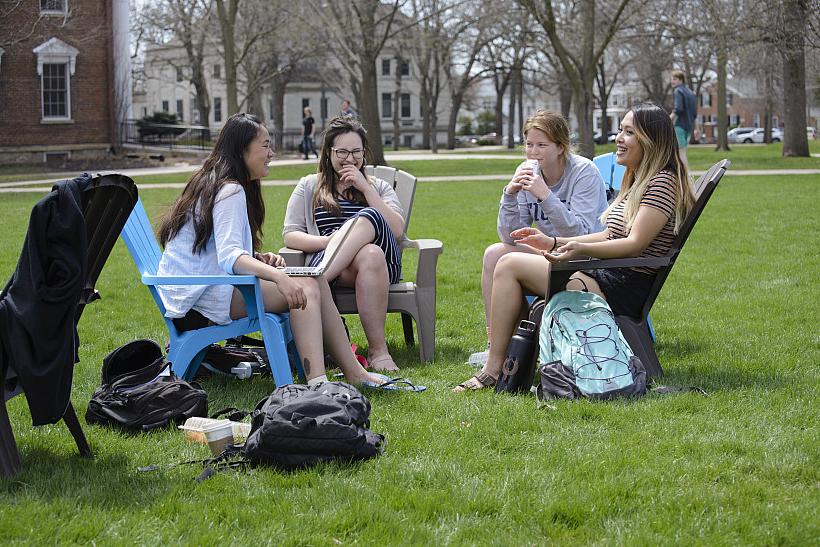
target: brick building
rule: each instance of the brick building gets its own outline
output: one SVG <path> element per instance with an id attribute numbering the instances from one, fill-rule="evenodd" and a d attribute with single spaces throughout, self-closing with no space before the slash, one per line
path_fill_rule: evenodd
<path id="1" fill-rule="evenodd" d="M 72 160 L 104 157 L 117 142 L 117 120 L 128 117 L 130 106 L 130 72 L 128 50 L 128 0 L 21 0 L 0 6 L 0 149 L 0 164 L 45 162 L 59 165 L 66 160 Z"/>
<path id="2" fill-rule="evenodd" d="M 727 124 L 729 128 L 741 126 L 748 127 L 763 127 L 765 123 L 766 101 L 762 94 L 757 88 L 756 82 L 749 80 L 733 79 L 727 85 L 726 101 L 727 111 Z M 700 132 L 699 141 L 705 143 L 715 143 L 717 139 L 717 86 L 710 84 L 703 88 L 698 99 L 698 114 L 696 122 Z M 782 101 L 774 100 L 771 108 L 772 128 L 782 128 L 784 119 Z"/>

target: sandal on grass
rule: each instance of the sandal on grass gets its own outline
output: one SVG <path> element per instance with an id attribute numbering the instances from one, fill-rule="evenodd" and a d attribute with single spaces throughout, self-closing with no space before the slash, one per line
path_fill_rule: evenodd
<path id="1" fill-rule="evenodd" d="M 464 382 L 460 384 L 453 389 L 453 392 L 475 391 L 495 386 L 497 379 L 482 371 L 481 371 L 476 374 Z"/>
<path id="2" fill-rule="evenodd" d="M 403 391 L 420 392 L 425 391 L 428 387 L 413 384 L 412 382 L 404 378 L 391 378 L 383 374 L 369 373 L 373 376 L 382 380 L 382 383 L 367 381 L 362 382 L 361 386 L 369 389 L 389 391 Z"/>
<path id="3" fill-rule="evenodd" d="M 391 372 L 398 372 L 399 368 L 389 354 L 384 354 L 375 358 L 369 357 L 368 359 L 371 370 Z"/>

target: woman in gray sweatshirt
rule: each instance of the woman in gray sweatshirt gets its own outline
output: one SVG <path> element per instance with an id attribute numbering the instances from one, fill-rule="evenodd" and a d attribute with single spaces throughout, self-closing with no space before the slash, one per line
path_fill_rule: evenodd
<path id="1" fill-rule="evenodd" d="M 494 272 L 499 259 L 510 252 L 533 252 L 525 247 L 517 246 L 510 236 L 511 231 L 534 226 L 545 235 L 569 237 L 597 232 L 603 229 L 600 218 L 607 205 L 604 182 L 598 170 L 590 160 L 571 152 L 568 123 L 561 114 L 547 110 L 538 110 L 524 125 L 526 159 L 517 169 L 511 180 L 503 189 L 497 223 L 500 242 L 492 244 L 484 252 L 482 272 L 482 295 L 485 306 L 485 315 L 488 341 L 491 333 L 490 308 Z M 488 351 L 481 351 L 470 356 L 469 362 L 478 366 L 486 363 Z"/>

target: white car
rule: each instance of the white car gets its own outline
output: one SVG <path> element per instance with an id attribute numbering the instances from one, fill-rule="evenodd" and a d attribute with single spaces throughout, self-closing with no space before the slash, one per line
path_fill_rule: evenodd
<path id="1" fill-rule="evenodd" d="M 817 137 L 817 129 L 814 127 L 807 126 L 807 137 L 809 140 L 816 139 Z"/>
<path id="2" fill-rule="evenodd" d="M 729 143 L 734 143 L 743 142 L 742 137 L 748 133 L 752 132 L 757 128 L 751 127 L 737 127 L 732 129 L 727 132 L 727 139 Z"/>
<path id="3" fill-rule="evenodd" d="M 736 137 L 737 142 L 748 143 L 763 143 L 765 130 L 764 128 L 757 128 L 750 132 L 742 134 Z M 781 142 L 783 139 L 783 135 L 781 130 L 777 128 L 772 128 L 771 135 L 771 142 Z"/>

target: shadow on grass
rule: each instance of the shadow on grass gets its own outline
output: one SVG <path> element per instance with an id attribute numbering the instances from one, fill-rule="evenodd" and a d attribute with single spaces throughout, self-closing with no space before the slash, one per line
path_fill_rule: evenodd
<path id="1" fill-rule="evenodd" d="M 86 459 L 77 454 L 57 454 L 46 448 L 24 449 L 21 454 L 22 470 L 17 476 L 9 479 L 0 479 L 0 491 L 8 501 L 36 498 L 49 503 L 55 500 L 67 500 L 73 503 L 95 504 L 103 508 L 117 507 L 124 508 L 148 504 L 172 489 L 172 483 L 158 478 L 157 473 L 137 473 L 133 465 L 125 455 L 115 454 Z M 124 483 L 128 484 L 129 495 L 125 497 L 120 495 Z M 198 472 L 199 468 L 192 466 L 192 475 Z"/>
<path id="2" fill-rule="evenodd" d="M 682 364 L 672 368 L 665 368 L 665 375 L 656 382 L 663 385 L 694 386 L 704 389 L 709 393 L 750 388 L 766 390 L 774 390 L 786 387 L 796 382 L 788 376 L 788 371 L 745 367 L 740 364 L 729 364 L 725 362 L 716 362 L 712 364 L 694 364 L 684 356 L 681 360 Z"/>

